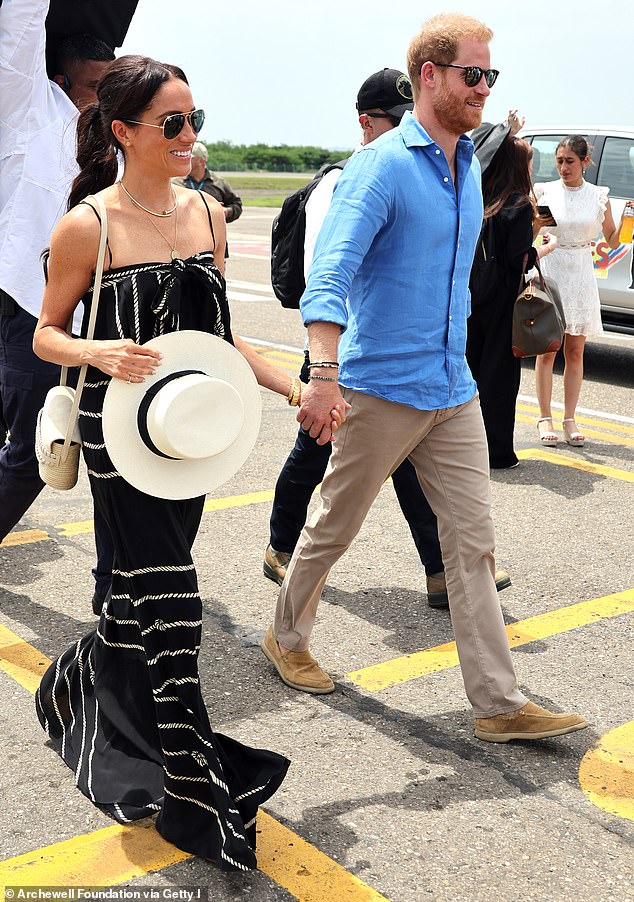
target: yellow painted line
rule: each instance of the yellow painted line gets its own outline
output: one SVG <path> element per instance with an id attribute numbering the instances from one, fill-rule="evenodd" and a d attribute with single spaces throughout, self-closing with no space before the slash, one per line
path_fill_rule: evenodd
<path id="1" fill-rule="evenodd" d="M 576 423 L 593 426 L 598 426 L 609 430 L 634 436 L 634 427 L 611 420 L 603 420 L 593 417 L 576 414 Z M 539 410 L 537 406 L 520 403 L 516 403 L 516 410 L 521 411 L 525 411 L 533 414 L 536 419 L 539 415 Z M 554 414 L 553 420 L 560 425 L 563 413 L 559 412 Z"/>
<path id="2" fill-rule="evenodd" d="M 634 588 L 611 595 L 571 605 L 508 625 L 506 629 L 510 647 L 516 647 L 566 632 L 587 625 L 634 611 Z M 354 671 L 347 674 L 348 680 L 369 692 L 374 692 L 459 665 L 455 641 Z"/>
<path id="3" fill-rule="evenodd" d="M 114 825 L 14 857 L 0 862 L 0 886 L 109 886 L 124 883 L 136 877 L 143 876 L 150 870 L 159 870 L 192 857 L 161 838 L 152 824 L 130 826 Z"/>
<path id="4" fill-rule="evenodd" d="M 46 656 L 7 628 L 0 624 L 0 668 L 31 693 L 35 693 L 45 671 L 51 662 Z"/>
<path id="5" fill-rule="evenodd" d="M 629 447 L 634 447 L 634 438 L 630 438 L 589 428 L 587 428 L 583 422 L 583 434 L 588 438 L 595 438 L 606 442 Z M 526 415 L 518 413 L 516 416 L 516 421 L 524 423 L 529 423 L 535 425 L 535 419 Z M 580 423 L 582 422 L 580 418 L 576 421 Z M 614 428 L 611 423 L 609 428 Z"/>
<path id="6" fill-rule="evenodd" d="M 24 544 L 30 544 L 54 538 L 42 530 L 34 529 L 32 530 L 22 530 L 10 533 L 0 542 L 0 547 L 6 547 Z"/>
<path id="7" fill-rule="evenodd" d="M 634 721 L 630 721 L 604 735 L 593 749 L 587 752 L 582 760 L 579 771 L 579 779 L 582 789 L 593 804 L 609 813 L 634 821 Z"/>
<path id="8" fill-rule="evenodd" d="M 541 449 L 525 449 L 517 451 L 517 456 L 522 459 L 529 459 L 542 460 L 559 466 L 563 466 L 627 482 L 634 483 L 634 473 L 627 471 L 590 462 L 580 457 L 574 458 L 558 452 Z"/>
<path id="9" fill-rule="evenodd" d="M 290 362 L 297 364 L 303 364 L 304 357 L 296 353 L 272 348 L 265 348 L 260 347 L 254 348 L 260 355 Z"/>
<path id="10" fill-rule="evenodd" d="M 336 862 L 271 817 L 261 809 L 258 815 L 258 826 L 263 832 L 258 835 L 257 850 L 259 869 L 303 902 L 385 902 L 387 898 L 371 888 Z"/>
<path id="11" fill-rule="evenodd" d="M 224 498 L 212 499 L 208 499 L 205 503 L 204 508 L 204 512 L 210 512 L 214 511 L 240 507 L 272 501 L 274 497 L 274 490 L 263 491 L 236 496 L 229 496 Z"/>
<path id="12" fill-rule="evenodd" d="M 160 838 L 152 823 L 132 826 L 115 825 L 20 855 L 0 862 L 0 886 L 105 886 L 116 885 L 193 857 Z M 303 902 L 379 902 L 386 899 L 328 856 L 260 809 L 258 816 L 258 868 Z M 51 662 L 48 658 L 7 628 L 0 624 L 0 667 L 31 693 L 35 692 L 45 670 Z"/>
<path id="13" fill-rule="evenodd" d="M 214 498 L 206 500 L 203 511 L 210 512 L 242 507 L 254 504 L 264 503 L 272 501 L 274 497 L 274 489 L 264 491 L 220 498 Z M 92 533 L 94 529 L 93 520 L 91 520 L 60 524 L 53 528 L 59 536 L 68 537 Z"/>

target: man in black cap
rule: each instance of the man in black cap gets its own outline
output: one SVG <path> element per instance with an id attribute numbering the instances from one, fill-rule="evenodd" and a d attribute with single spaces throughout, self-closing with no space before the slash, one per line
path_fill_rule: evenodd
<path id="1" fill-rule="evenodd" d="M 270 522 L 270 542 L 265 552 L 263 571 L 268 578 L 281 585 L 286 573 L 286 568 L 306 520 L 309 503 L 314 490 L 323 478 L 332 449 L 331 442 L 321 446 L 300 426 L 295 444 L 277 480 Z M 423 492 L 412 464 L 407 459 L 391 474 L 398 501 L 409 527 L 426 574 L 427 603 L 434 608 L 448 608 L 448 601 L 444 569 L 438 535 L 436 518 Z M 409 76 L 397 69 L 385 68 L 368 77 L 359 89 L 356 105 L 362 138 L 356 152 L 399 125 L 404 113 L 413 109 L 412 87 Z M 337 167 L 326 174 L 311 194 L 306 205 L 306 226 L 304 248 L 304 274 L 307 281 L 318 234 L 330 204 L 335 186 L 343 170 Z M 510 585 L 510 578 L 505 571 L 497 571 L 496 583 L 498 591 Z M 300 377 L 306 384 L 309 380 L 309 358 L 307 353 Z"/>

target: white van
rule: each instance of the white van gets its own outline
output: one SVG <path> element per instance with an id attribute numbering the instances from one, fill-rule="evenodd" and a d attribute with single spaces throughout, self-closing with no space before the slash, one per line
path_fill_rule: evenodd
<path id="1" fill-rule="evenodd" d="M 554 160 L 556 147 L 565 136 L 576 134 L 584 135 L 590 146 L 593 165 L 588 168 L 585 175 L 587 181 L 609 188 L 614 219 L 618 224 L 626 199 L 634 200 L 634 130 L 578 127 L 562 128 L 532 128 L 519 133 L 534 147 L 533 182 L 553 181 L 559 178 Z M 594 263 L 601 301 L 602 318 L 605 328 L 614 331 L 634 333 L 634 262 L 631 242 L 611 250 L 600 235 L 594 247 Z"/>

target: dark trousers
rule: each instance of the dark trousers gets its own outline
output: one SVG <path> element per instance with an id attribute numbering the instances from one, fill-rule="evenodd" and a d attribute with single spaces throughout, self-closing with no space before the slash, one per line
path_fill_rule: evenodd
<path id="1" fill-rule="evenodd" d="M 502 293 L 491 302 L 474 309 L 468 321 L 466 357 L 477 384 L 487 438 L 490 466 L 494 468 L 506 468 L 518 462 L 514 449 L 513 439 L 515 422 L 515 408 L 521 380 L 521 364 L 519 359 L 514 357 L 511 350 L 513 302 Z"/>
<path id="2" fill-rule="evenodd" d="M 0 448 L 0 541 L 11 531 L 39 495 L 44 485 L 39 475 L 34 445 L 36 421 L 49 389 L 59 383 L 60 367 L 37 358 L 32 349 L 33 336 L 37 320 L 3 292 L 3 311 L 0 315 L 0 409 L 10 437 Z M 98 560 L 94 572 L 98 591 L 105 586 L 104 595 L 110 583 L 112 564 L 112 542 L 109 530 L 102 517 L 95 514 L 95 535 Z"/>
<path id="3" fill-rule="evenodd" d="M 312 494 L 324 475 L 332 449 L 331 442 L 321 446 L 304 430 L 300 427 L 295 443 L 278 477 L 270 521 L 270 544 L 277 551 L 292 553 L 306 521 L 308 508 Z M 410 529 L 423 566 L 427 574 L 439 573 L 444 569 L 438 535 L 436 518 L 423 492 L 412 464 L 406 458 L 391 476 L 399 504 Z"/>

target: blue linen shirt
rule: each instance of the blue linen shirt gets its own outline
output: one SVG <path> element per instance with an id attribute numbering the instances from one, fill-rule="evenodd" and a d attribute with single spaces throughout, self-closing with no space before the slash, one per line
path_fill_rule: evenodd
<path id="1" fill-rule="evenodd" d="M 471 140 L 463 135 L 457 142 L 455 187 L 444 152 L 435 144 L 415 117 L 408 111 L 399 126 L 372 142 L 350 159 L 336 185 L 333 199 L 318 238 L 307 285 L 301 303 L 303 322 L 337 322 L 344 330 L 339 343 L 339 381 L 345 387 L 424 410 L 444 409 L 469 401 L 477 389 L 465 359 L 466 321 L 470 311 L 469 276 L 483 215 L 480 169 Z"/>

